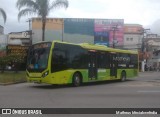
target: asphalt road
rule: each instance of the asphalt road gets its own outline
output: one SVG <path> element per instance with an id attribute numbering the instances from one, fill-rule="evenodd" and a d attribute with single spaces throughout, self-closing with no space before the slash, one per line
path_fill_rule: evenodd
<path id="1" fill-rule="evenodd" d="M 143 72 L 145 73 L 140 73 L 138 77 L 134 79 L 128 80 L 125 82 L 106 82 L 95 84 L 96 83 L 86 84 L 84 85 L 79 87 L 63 86 L 55 86 L 38 84 L 26 83 L 16 84 L 4 86 L 0 86 L 0 108 L 66 108 L 121 108 L 160 108 L 160 72 Z"/>

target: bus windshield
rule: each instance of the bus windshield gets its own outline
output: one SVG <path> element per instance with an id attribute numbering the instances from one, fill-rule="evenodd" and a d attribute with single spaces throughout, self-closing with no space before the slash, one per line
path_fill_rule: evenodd
<path id="1" fill-rule="evenodd" d="M 39 43 L 41 44 L 36 44 L 32 46 L 31 47 L 28 54 L 27 65 L 27 70 L 31 72 L 33 71 L 34 73 L 34 71 L 37 72 L 41 72 L 47 68 L 48 63 L 49 53 L 51 45 L 51 43 Z"/>

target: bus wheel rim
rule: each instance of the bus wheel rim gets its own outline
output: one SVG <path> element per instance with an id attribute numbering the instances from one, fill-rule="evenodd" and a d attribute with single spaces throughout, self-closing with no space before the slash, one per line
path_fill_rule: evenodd
<path id="1" fill-rule="evenodd" d="M 75 84 L 79 84 L 80 82 L 80 80 L 78 76 L 76 76 L 75 79 Z"/>

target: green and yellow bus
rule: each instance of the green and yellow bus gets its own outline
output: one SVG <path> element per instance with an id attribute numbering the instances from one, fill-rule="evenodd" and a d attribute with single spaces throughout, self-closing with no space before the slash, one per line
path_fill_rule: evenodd
<path id="1" fill-rule="evenodd" d="M 74 86 L 78 86 L 82 84 L 83 83 L 100 81 L 111 80 L 118 80 L 125 81 L 127 77 L 128 78 L 132 78 L 138 75 L 138 52 L 136 51 L 116 49 L 115 48 L 111 48 L 101 45 L 93 45 L 85 43 L 81 44 L 71 44 L 71 43 L 52 41 L 54 42 L 43 42 L 37 43 L 31 46 L 29 50 L 27 62 L 27 69 L 26 71 L 28 82 L 40 83 L 55 84 L 73 84 Z"/>

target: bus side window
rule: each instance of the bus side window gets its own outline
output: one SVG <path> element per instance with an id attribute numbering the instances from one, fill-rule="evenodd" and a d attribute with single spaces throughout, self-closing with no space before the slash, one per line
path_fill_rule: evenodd
<path id="1" fill-rule="evenodd" d="M 131 64 L 135 66 L 134 68 L 137 68 L 138 66 L 138 62 L 137 64 L 138 58 L 139 57 L 135 54 L 136 55 L 132 54 L 131 53 L 130 58 L 131 59 L 130 64 Z"/>
<path id="2" fill-rule="evenodd" d="M 98 68 L 106 68 L 107 66 L 107 56 L 105 52 L 99 52 L 96 54 L 98 54 L 97 58 L 98 56 Z"/>
<path id="3" fill-rule="evenodd" d="M 65 51 L 59 50 L 54 50 L 53 48 L 52 53 L 52 57 L 51 68 L 51 72 L 57 72 L 63 70 L 65 70 L 67 66 L 66 65 L 66 58 Z"/>
<path id="4" fill-rule="evenodd" d="M 108 52 L 106 52 L 106 68 L 109 69 L 110 67 L 110 57 Z"/>

